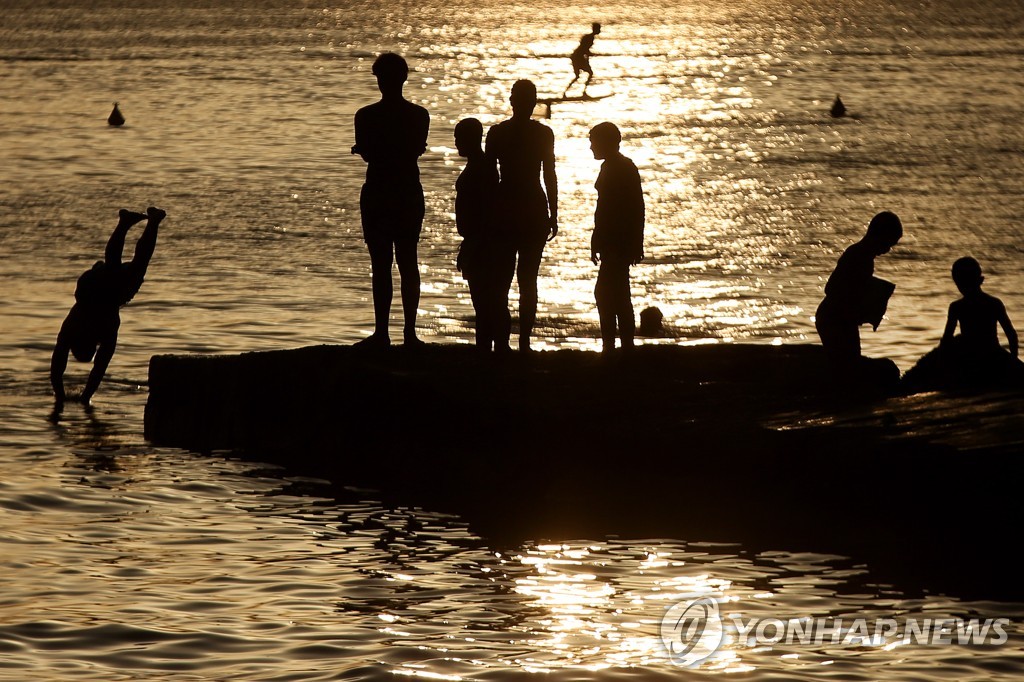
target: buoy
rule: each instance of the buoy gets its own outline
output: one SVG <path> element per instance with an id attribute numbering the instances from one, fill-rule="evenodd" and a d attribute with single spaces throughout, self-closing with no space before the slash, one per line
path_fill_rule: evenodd
<path id="1" fill-rule="evenodd" d="M 121 126 L 125 123 L 125 119 L 119 109 L 116 101 L 114 107 L 107 120 L 108 124 L 112 126 Z"/>
<path id="2" fill-rule="evenodd" d="M 837 94 L 833 103 L 830 110 L 830 115 L 835 118 L 839 118 L 844 116 L 846 112 L 846 108 L 841 99 L 839 95 Z"/>

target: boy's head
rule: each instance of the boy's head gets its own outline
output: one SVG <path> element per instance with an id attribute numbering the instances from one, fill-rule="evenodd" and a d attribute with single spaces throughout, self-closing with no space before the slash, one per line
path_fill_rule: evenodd
<path id="1" fill-rule="evenodd" d="M 456 146 L 459 155 L 467 158 L 473 154 L 481 151 L 481 144 L 483 136 L 483 127 L 481 122 L 475 118 L 466 118 L 459 121 L 455 127 L 454 134 Z"/>
<path id="2" fill-rule="evenodd" d="M 537 101 L 537 90 L 535 84 L 531 81 L 526 79 L 516 80 L 512 88 L 510 96 L 510 101 L 514 114 L 527 116 L 531 116 L 536 105 Z"/>
<path id="3" fill-rule="evenodd" d="M 963 294 L 979 291 L 984 279 L 980 265 L 977 260 L 971 257 L 963 257 L 954 262 L 952 269 L 952 276 L 958 290 Z"/>
<path id="4" fill-rule="evenodd" d="M 621 134 L 618 128 L 613 123 L 607 122 L 603 122 L 596 125 L 589 133 L 591 149 L 594 155 L 595 159 L 602 160 L 607 158 L 618 151 L 621 141 Z"/>
<path id="5" fill-rule="evenodd" d="M 663 324 L 664 316 L 661 310 L 657 307 L 651 306 L 643 310 L 640 314 L 640 319 L 639 334 L 646 336 L 660 336 L 664 333 Z"/>
<path id="6" fill-rule="evenodd" d="M 902 223 L 896 214 L 889 211 L 884 211 L 875 215 L 869 223 L 865 239 L 875 244 L 875 252 L 880 255 L 888 252 L 895 244 L 899 242 L 903 235 Z"/>
<path id="7" fill-rule="evenodd" d="M 398 54 L 387 52 L 378 56 L 372 67 L 372 73 L 376 76 L 379 89 L 383 92 L 387 90 L 400 90 L 408 77 L 409 69 L 406 60 Z"/>
<path id="8" fill-rule="evenodd" d="M 592 33 L 596 35 L 601 33 L 601 24 L 597 22 L 593 22 L 595 23 L 592 23 Z"/>

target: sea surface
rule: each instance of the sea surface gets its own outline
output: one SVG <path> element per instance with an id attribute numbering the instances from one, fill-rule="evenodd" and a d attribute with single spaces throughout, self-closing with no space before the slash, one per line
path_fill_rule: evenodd
<path id="1" fill-rule="evenodd" d="M 708 546 L 686 538 L 540 538 L 517 547 L 498 547 L 475 535 L 471 522 L 431 510 L 383 507 L 371 492 L 347 491 L 254 462 L 153 447 L 141 436 L 148 361 L 154 353 L 225 353 L 357 341 L 372 329 L 368 260 L 359 227 L 358 194 L 366 166 L 351 153 L 353 113 L 378 95 L 369 65 L 381 50 L 402 52 L 413 68 L 405 95 L 431 111 L 429 148 L 420 163 L 428 209 L 420 249 L 423 289 L 418 326 L 425 341 L 470 342 L 473 315 L 467 287 L 455 269 L 454 182 L 462 166 L 451 136 L 457 120 L 475 115 L 488 127 L 508 116 L 507 94 L 516 78 L 533 78 L 543 97 L 560 94 L 572 76 L 567 56 L 594 20 L 603 23 L 593 59 L 595 101 L 558 103 L 537 112 L 555 132 L 561 233 L 548 247 L 540 278 L 539 347 L 594 349 L 598 334 L 589 246 L 598 164 L 588 150 L 588 128 L 605 119 L 621 127 L 624 152 L 640 167 L 647 203 L 646 260 L 633 269 L 633 303 L 661 307 L 670 332 L 661 344 L 815 342 L 812 315 L 835 260 L 880 209 L 902 217 L 907 236 L 875 269 L 898 286 L 885 322 L 863 335 L 865 354 L 891 357 L 905 370 L 938 341 L 954 291 L 948 268 L 963 254 L 980 259 L 989 291 L 1024 325 L 1024 125 L 1024 7 L 1019 0 L 650 0 L 595 2 L 460 0 L 318 3 L 295 0 L 1 1 L 0 6 L 0 512 L 0 680 L 502 680 L 538 676 L 552 680 L 766 679 L 1009 680 L 1024 676 L 1020 606 L 914 595 L 876 584 L 857 558 L 810 555 L 793 546 L 755 554 L 738 545 Z M 736 641 L 693 669 L 673 664 L 658 636 L 666 608 L 692 594 L 720 594 L 733 612 L 764 617 L 1008 617 L 1010 640 L 1001 646 L 743 646 Z M 100 257 L 119 207 L 168 210 L 146 284 L 123 313 L 118 350 L 92 410 L 73 405 L 53 416 L 47 374 L 50 350 L 80 273 Z M 128 121 L 121 129 L 105 124 L 115 100 Z M 840 93 L 850 115 L 833 120 L 827 109 Z M 72 362 L 67 379 L 77 387 L 89 368 Z"/>

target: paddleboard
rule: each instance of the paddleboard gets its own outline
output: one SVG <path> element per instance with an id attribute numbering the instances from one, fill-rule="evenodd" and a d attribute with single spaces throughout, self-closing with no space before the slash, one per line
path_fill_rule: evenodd
<path id="1" fill-rule="evenodd" d="M 590 94 L 562 97 L 538 98 L 537 103 L 549 105 L 555 103 L 596 101 L 611 97 L 614 93 L 609 92 L 597 95 L 588 95 Z"/>

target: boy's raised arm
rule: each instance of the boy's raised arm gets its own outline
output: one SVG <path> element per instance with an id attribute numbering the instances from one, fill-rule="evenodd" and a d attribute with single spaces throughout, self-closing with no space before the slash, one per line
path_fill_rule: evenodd
<path id="1" fill-rule="evenodd" d="M 65 340 L 58 336 L 51 358 L 50 373 L 50 380 L 51 384 L 57 404 L 63 404 L 66 399 L 65 389 L 63 382 L 63 375 L 67 365 L 70 348 Z"/>

